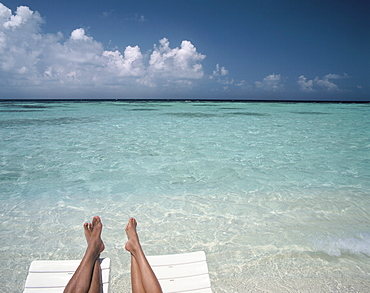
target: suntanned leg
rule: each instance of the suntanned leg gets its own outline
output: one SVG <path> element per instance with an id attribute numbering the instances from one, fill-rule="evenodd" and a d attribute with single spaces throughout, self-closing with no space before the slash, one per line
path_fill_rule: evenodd
<path id="1" fill-rule="evenodd" d="M 131 253 L 131 279 L 132 293 L 145 293 L 145 290 L 142 283 L 140 270 L 137 262 L 134 256 Z"/>
<path id="2" fill-rule="evenodd" d="M 88 293 L 102 293 L 103 291 L 102 276 L 100 264 L 99 255 L 94 265 L 92 278 L 90 286 Z"/>
<path id="3" fill-rule="evenodd" d="M 134 293 L 140 292 L 153 293 L 162 293 L 162 290 L 158 281 L 155 275 L 146 258 L 141 246 L 136 229 L 137 223 L 134 218 L 130 218 L 128 223 L 126 227 L 126 232 L 128 240 L 125 247 L 131 254 L 131 269 L 133 274 L 132 277 L 132 287 Z"/>
<path id="4" fill-rule="evenodd" d="M 84 231 L 88 246 L 80 264 L 76 271 L 67 285 L 64 291 L 66 293 L 84 293 L 89 292 L 92 283 L 93 277 L 98 277 L 100 273 L 100 266 L 98 262 L 100 254 L 104 249 L 104 244 L 101 239 L 102 225 L 100 218 L 96 216 L 93 219 L 91 224 L 84 224 Z M 99 269 L 94 273 L 95 269 L 94 268 L 99 265 Z M 94 278 L 94 284 L 96 281 Z M 94 292 L 100 292 L 99 290 Z"/>
<path id="5" fill-rule="evenodd" d="M 88 293 L 101 293 L 103 292 L 102 281 L 102 277 L 100 263 L 100 254 L 95 261 L 93 271 L 93 273 L 90 286 Z M 85 223 L 84 226 L 84 231 L 85 237 L 88 243 L 88 239 L 91 237 L 92 229 L 92 224 Z"/>

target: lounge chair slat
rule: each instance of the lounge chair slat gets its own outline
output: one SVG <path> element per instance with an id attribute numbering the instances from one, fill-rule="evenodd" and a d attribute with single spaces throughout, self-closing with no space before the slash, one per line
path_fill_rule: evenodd
<path id="1" fill-rule="evenodd" d="M 206 261 L 205 251 L 196 251 L 198 252 L 193 252 L 180 254 L 160 255 L 147 256 L 149 262 L 150 259 L 150 262 L 151 266 L 162 265 L 169 265 L 173 264 L 197 262 L 202 261 Z"/>
<path id="2" fill-rule="evenodd" d="M 54 261 L 46 260 L 40 261 L 33 261 L 30 266 L 28 275 L 26 280 L 24 293 L 45 292 L 55 293 L 62 292 L 80 263 L 80 260 L 58 260 Z M 110 258 L 100 259 L 101 263 L 103 287 L 104 293 L 108 292 L 109 287 L 110 269 Z"/>
<path id="3" fill-rule="evenodd" d="M 30 272 L 74 272 L 80 264 L 81 260 L 38 260 L 32 262 L 29 269 Z M 109 269 L 110 267 L 110 259 L 108 258 L 103 258 L 105 259 L 101 259 L 101 264 L 100 264 L 102 269 Z"/>
<path id="4" fill-rule="evenodd" d="M 212 293 L 205 253 L 202 250 L 197 252 L 187 253 L 181 254 L 148 256 L 147 259 L 156 275 L 164 293 L 178 293 L 182 292 L 187 293 Z"/>

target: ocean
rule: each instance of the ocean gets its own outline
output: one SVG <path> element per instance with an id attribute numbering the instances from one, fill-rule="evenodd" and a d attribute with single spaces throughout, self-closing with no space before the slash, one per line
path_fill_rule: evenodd
<path id="1" fill-rule="evenodd" d="M 206 252 L 213 292 L 370 292 L 370 104 L 249 102 L 141 101 L 2 101 L 0 105 L 0 217 L 1 257 L 0 292 L 22 292 L 30 261 L 38 259 L 80 259 L 86 247 L 82 225 L 96 215 L 101 216 L 104 227 L 102 237 L 107 247 L 101 256 L 111 258 L 111 292 L 130 292 L 130 255 L 124 248 L 126 237 L 124 229 L 130 216 L 138 220 L 138 232 L 146 255 L 178 253 L 202 250 Z"/>

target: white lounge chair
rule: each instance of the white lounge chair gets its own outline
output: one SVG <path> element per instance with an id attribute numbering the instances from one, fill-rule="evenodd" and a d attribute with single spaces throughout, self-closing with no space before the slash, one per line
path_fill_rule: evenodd
<path id="1" fill-rule="evenodd" d="M 212 293 L 205 252 L 202 251 L 188 253 L 167 255 L 147 256 L 148 261 L 157 277 L 164 293 L 186 292 L 187 293 Z"/>
<path id="2" fill-rule="evenodd" d="M 62 292 L 74 273 L 81 261 L 82 260 L 43 260 L 39 261 L 33 261 L 30 266 L 23 293 L 58 293 Z M 104 293 L 108 293 L 109 288 L 110 268 L 110 258 L 100 258 L 102 272 L 103 290 Z"/>

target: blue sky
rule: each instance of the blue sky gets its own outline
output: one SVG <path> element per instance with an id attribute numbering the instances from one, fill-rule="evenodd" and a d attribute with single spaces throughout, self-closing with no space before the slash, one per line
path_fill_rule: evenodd
<path id="1" fill-rule="evenodd" d="M 285 1 L 273 0 L 245 1 L 172 0 L 164 1 L 149 1 L 143 0 L 129 1 L 119 0 L 91 1 L 0 0 L 0 99 L 17 98 L 95 98 L 236 99 L 370 100 L 370 2 L 355 0 Z"/>

